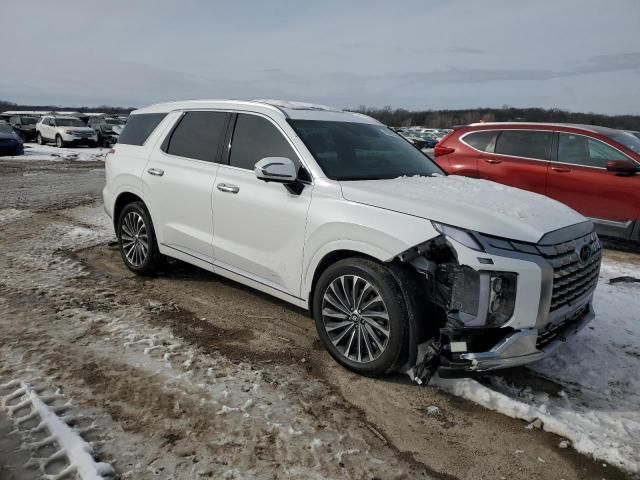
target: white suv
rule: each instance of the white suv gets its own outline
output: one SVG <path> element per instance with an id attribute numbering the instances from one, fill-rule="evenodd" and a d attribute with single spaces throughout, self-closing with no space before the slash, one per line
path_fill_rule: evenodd
<path id="1" fill-rule="evenodd" d="M 56 116 L 48 115 L 41 118 L 36 127 L 36 139 L 38 144 L 42 145 L 50 141 L 55 142 L 56 146 L 60 148 L 69 145 L 85 144 L 92 147 L 96 147 L 98 143 L 98 137 L 96 131 L 88 126 L 77 117 L 67 116 Z"/>
<path id="2" fill-rule="evenodd" d="M 306 104 L 272 101 L 193 101 L 156 105 L 133 112 L 106 164 L 105 211 L 113 219 L 123 261 L 129 269 L 140 274 L 154 274 L 166 256 L 185 261 L 270 294 L 312 312 L 320 338 L 333 357 L 344 366 L 369 376 L 398 370 L 407 371 L 417 380 L 426 379 L 435 371 L 450 376 L 524 364 L 543 357 L 594 317 L 591 304 L 600 266 L 601 248 L 592 223 L 571 209 L 546 197 L 481 180 L 445 175 L 432 160 L 394 132 L 367 116 Z"/>

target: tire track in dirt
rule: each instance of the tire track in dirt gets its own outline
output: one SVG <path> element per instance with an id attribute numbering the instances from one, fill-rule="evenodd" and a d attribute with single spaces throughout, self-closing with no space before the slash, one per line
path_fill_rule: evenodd
<path id="1" fill-rule="evenodd" d="M 174 478 L 194 478 L 198 475 L 261 478 L 299 477 L 328 478 L 428 478 L 427 469 L 409 458 L 402 458 L 362 424 L 360 414 L 299 367 L 263 364 L 257 367 L 248 362 L 232 361 L 213 347 L 220 336 L 229 333 L 241 344 L 249 332 L 216 331 L 192 318 L 191 339 L 201 339 L 191 345 L 171 332 L 191 314 L 182 311 L 175 319 L 168 304 L 151 303 L 139 292 L 120 297 L 119 286 L 93 276 L 68 249 L 104 241 L 100 234 L 73 238 L 60 215 L 38 214 L 12 225 L 17 233 L 15 241 L 4 231 L 0 236 L 0 243 L 13 244 L 10 252 L 0 254 L 0 261 L 6 267 L 0 280 L 1 324 L 7 335 L 0 348 L 6 364 L 4 375 L 38 374 L 46 385 L 60 387 L 74 402 L 92 413 L 101 429 L 99 454 L 110 461 L 124 478 L 150 478 L 159 471 Z M 322 410 L 309 407 L 320 398 L 324 398 Z M 28 236 L 25 231 L 38 232 L 38 225 L 43 235 Z"/>

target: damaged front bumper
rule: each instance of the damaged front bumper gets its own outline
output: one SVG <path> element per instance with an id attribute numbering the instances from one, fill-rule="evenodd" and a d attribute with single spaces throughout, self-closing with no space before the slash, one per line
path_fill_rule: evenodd
<path id="1" fill-rule="evenodd" d="M 424 343 L 419 343 L 416 362 L 406 371 L 413 379 L 422 383 L 437 371 L 441 377 L 469 376 L 475 373 L 524 365 L 542 359 L 564 343 L 594 318 L 592 301 L 598 278 L 602 249 L 590 223 L 586 222 L 547 234 L 536 245 L 474 234 L 481 248 L 470 248 L 447 237 L 448 244 L 454 252 L 455 259 L 447 262 L 428 261 L 434 257 L 433 250 L 421 255 L 426 260 L 412 259 L 411 264 L 426 277 L 428 294 L 442 315 L 439 327 Z"/>
<path id="2" fill-rule="evenodd" d="M 496 345 L 487 351 L 477 352 L 454 353 L 449 350 L 441 356 L 441 361 L 438 372 L 441 377 L 457 377 L 470 372 L 481 372 L 519 366 L 540 360 L 554 351 L 579 331 L 595 317 L 591 302 L 591 294 L 588 299 L 580 304 L 571 314 L 557 322 L 550 323 L 541 330 L 535 328 L 509 331 Z"/>

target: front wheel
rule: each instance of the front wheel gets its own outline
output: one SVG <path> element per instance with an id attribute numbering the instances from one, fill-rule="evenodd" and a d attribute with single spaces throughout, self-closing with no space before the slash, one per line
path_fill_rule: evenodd
<path id="1" fill-rule="evenodd" d="M 56 146 L 59 148 L 63 148 L 64 146 L 64 142 L 61 136 L 59 135 L 57 135 L 56 138 Z"/>
<path id="2" fill-rule="evenodd" d="M 334 359 L 344 366 L 363 375 L 376 376 L 392 372 L 403 356 L 408 342 L 409 322 L 408 308 L 396 279 L 388 267 L 367 259 L 349 258 L 335 263 L 325 270 L 320 277 L 314 292 L 313 312 L 316 328 L 321 340 Z"/>
<path id="3" fill-rule="evenodd" d="M 153 226 L 150 216 L 143 202 L 134 202 L 125 206 L 119 216 L 117 227 L 117 235 L 121 256 L 127 268 L 139 275 L 154 275 L 162 264 L 162 256 L 159 251 Z"/>
<path id="4" fill-rule="evenodd" d="M 40 145 L 44 145 L 44 141 L 42 136 L 40 132 L 37 133 L 37 137 L 36 139 L 38 144 Z"/>

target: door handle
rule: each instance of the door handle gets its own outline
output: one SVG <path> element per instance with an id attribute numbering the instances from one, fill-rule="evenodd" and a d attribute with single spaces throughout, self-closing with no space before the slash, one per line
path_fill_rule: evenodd
<path id="1" fill-rule="evenodd" d="M 492 159 L 485 159 L 485 162 L 489 164 L 498 164 L 502 163 L 502 160 Z"/>
<path id="2" fill-rule="evenodd" d="M 217 185 L 217 189 L 223 192 L 237 194 L 239 191 L 239 187 L 235 185 L 221 183 Z"/>
<path id="3" fill-rule="evenodd" d="M 150 174 L 156 176 L 163 176 L 164 174 L 164 170 L 160 169 L 152 168 L 150 168 L 146 171 Z"/>
<path id="4" fill-rule="evenodd" d="M 551 167 L 551 171 L 552 170 L 559 173 L 566 173 L 571 172 L 571 170 L 567 168 L 559 167 Z"/>

